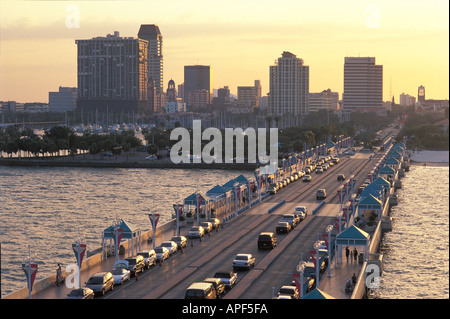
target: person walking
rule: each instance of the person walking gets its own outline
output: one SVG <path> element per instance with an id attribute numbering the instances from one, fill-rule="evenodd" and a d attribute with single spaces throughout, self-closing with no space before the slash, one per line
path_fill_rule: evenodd
<path id="1" fill-rule="evenodd" d="M 353 262 L 353 250 L 350 250 L 350 260 L 352 264 Z"/>
<path id="2" fill-rule="evenodd" d="M 56 286 L 59 286 L 59 283 L 61 279 L 61 265 L 58 263 L 57 265 L 58 267 L 56 271 Z"/>
<path id="3" fill-rule="evenodd" d="M 347 262 L 348 262 L 350 251 L 347 245 L 346 250 L 346 256 Z"/>
<path id="4" fill-rule="evenodd" d="M 353 253 L 353 255 L 355 263 L 357 263 L 358 252 L 355 246 Z"/>

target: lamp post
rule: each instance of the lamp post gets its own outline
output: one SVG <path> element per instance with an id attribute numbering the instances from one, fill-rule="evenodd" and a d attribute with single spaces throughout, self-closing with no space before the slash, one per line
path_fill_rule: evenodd
<path id="1" fill-rule="evenodd" d="M 299 284 L 299 290 L 300 298 L 303 297 L 303 276 L 304 270 L 306 266 L 306 262 L 302 261 L 300 261 L 296 268 L 296 269 L 299 274 L 300 281 L 298 282 Z"/>
<path id="2" fill-rule="evenodd" d="M 315 249 L 316 269 L 316 288 L 319 288 L 319 284 L 320 280 L 319 275 L 320 277 L 320 262 L 319 253 L 319 249 L 321 245 L 321 243 L 319 240 L 314 243 L 313 248 Z"/>
<path id="3" fill-rule="evenodd" d="M 35 254 L 31 255 L 30 245 L 28 245 L 28 255 L 27 257 L 23 259 L 22 268 L 23 272 L 24 271 L 27 278 L 28 294 L 28 299 L 31 299 L 31 296 L 32 288 L 38 268 L 38 266 L 33 260 L 33 256 L 37 255 Z"/>
<path id="4" fill-rule="evenodd" d="M 83 259 L 87 248 L 86 243 L 84 236 L 81 236 L 79 230 L 78 231 L 78 237 L 77 237 L 72 245 L 72 248 L 75 254 L 77 260 L 78 272 L 78 287 L 76 288 L 81 288 L 81 268 Z M 116 262 L 117 260 L 117 249 L 116 251 Z"/>
<path id="5" fill-rule="evenodd" d="M 326 229 L 326 232 L 328 236 L 327 242 L 328 258 L 328 277 L 331 277 L 331 232 L 333 229 L 333 225 L 328 225 Z"/>

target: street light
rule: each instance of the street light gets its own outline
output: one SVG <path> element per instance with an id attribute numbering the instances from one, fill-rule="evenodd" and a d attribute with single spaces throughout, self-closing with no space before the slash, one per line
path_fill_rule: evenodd
<path id="1" fill-rule="evenodd" d="M 328 238 L 328 258 L 328 277 L 331 277 L 331 241 L 331 232 L 333 229 L 334 228 L 333 225 L 328 225 L 326 229 L 326 231 Z"/>
<path id="2" fill-rule="evenodd" d="M 319 240 L 314 243 L 313 248 L 315 249 L 316 271 L 316 288 L 319 288 L 319 282 L 320 282 L 319 278 L 320 274 L 320 266 L 319 261 L 320 263 L 319 253 L 319 249 L 321 245 L 321 240 L 320 242 Z"/>

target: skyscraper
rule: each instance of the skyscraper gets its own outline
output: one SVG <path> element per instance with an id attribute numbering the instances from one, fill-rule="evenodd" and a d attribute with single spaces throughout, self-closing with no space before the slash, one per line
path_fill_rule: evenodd
<path id="1" fill-rule="evenodd" d="M 269 115 L 280 115 L 287 114 L 304 116 L 309 113 L 308 99 L 309 97 L 309 66 L 304 65 L 304 61 L 293 54 L 285 51 L 280 58 L 276 61 L 274 66 L 270 66 L 270 82 L 269 105 Z"/>
<path id="2" fill-rule="evenodd" d="M 212 66 L 194 65 L 192 66 L 184 66 L 184 99 L 188 107 L 193 108 L 203 108 L 212 102 L 213 95 L 212 80 Z"/>
<path id="3" fill-rule="evenodd" d="M 146 110 L 147 106 L 148 61 L 147 56 L 148 42 L 134 37 L 121 37 L 117 31 L 104 37 L 98 37 L 86 40 L 76 40 L 77 48 L 77 65 L 78 91 L 77 108 L 92 110 L 96 110 L 100 112 L 113 111 L 135 112 L 136 114 Z"/>
<path id="4" fill-rule="evenodd" d="M 148 41 L 148 77 L 153 79 L 155 82 L 156 93 L 159 94 L 163 92 L 163 38 L 161 34 L 160 30 L 158 26 L 153 24 L 144 24 L 146 25 L 141 25 L 138 34 L 138 38 Z"/>
<path id="5" fill-rule="evenodd" d="M 344 67 L 344 81 L 343 104 L 344 111 L 367 111 L 371 109 L 375 110 L 382 107 L 383 99 L 383 65 L 375 65 L 375 57 L 346 57 Z"/>

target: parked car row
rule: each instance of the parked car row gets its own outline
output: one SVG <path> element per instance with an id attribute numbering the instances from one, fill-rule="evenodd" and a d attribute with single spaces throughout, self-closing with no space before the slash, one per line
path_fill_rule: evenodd
<path id="1" fill-rule="evenodd" d="M 296 172 L 285 178 L 280 181 L 273 183 L 270 184 L 268 188 L 268 192 L 273 195 L 280 191 L 282 189 L 288 186 L 290 183 L 298 180 L 305 176 L 305 171 L 300 171 L 302 172 Z"/>

